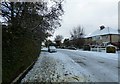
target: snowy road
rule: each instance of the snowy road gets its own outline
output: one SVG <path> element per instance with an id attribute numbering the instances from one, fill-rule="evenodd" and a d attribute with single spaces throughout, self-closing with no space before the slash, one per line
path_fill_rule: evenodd
<path id="1" fill-rule="evenodd" d="M 94 81 L 101 82 L 118 82 L 118 55 L 116 54 L 111 54 L 99 52 L 92 52 L 86 51 L 82 51 L 76 50 L 78 51 L 70 50 L 72 51 L 68 50 L 60 50 L 58 51 L 67 55 L 71 58 L 77 63 L 84 69 L 88 71 L 90 74 L 90 76 L 94 76 L 95 77 Z"/>
<path id="2" fill-rule="evenodd" d="M 50 53 L 45 51 L 41 53 L 41 54 L 34 66 L 25 77 L 21 82 L 118 82 L 118 54 L 112 54 L 92 52 L 87 51 L 73 50 L 62 49 L 58 49 L 56 53 Z"/>

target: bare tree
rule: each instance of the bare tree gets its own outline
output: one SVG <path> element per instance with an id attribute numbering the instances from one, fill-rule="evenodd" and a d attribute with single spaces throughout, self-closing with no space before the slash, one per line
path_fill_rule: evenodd
<path id="1" fill-rule="evenodd" d="M 74 28 L 70 33 L 70 34 L 72 38 L 72 39 L 83 38 L 84 32 L 84 28 L 81 26 L 76 26 L 78 27 L 74 27 Z"/>
<path id="2" fill-rule="evenodd" d="M 74 28 L 70 33 L 72 41 L 72 46 L 73 44 L 76 48 L 77 47 L 81 48 L 84 43 L 84 37 L 83 39 L 84 35 L 84 32 L 85 34 L 84 29 L 82 26 L 76 26 L 78 27 L 74 27 Z"/>
<path id="3" fill-rule="evenodd" d="M 61 40 L 62 42 L 63 36 L 61 35 L 57 35 L 55 38 L 56 45 L 59 46 L 61 45 Z"/>

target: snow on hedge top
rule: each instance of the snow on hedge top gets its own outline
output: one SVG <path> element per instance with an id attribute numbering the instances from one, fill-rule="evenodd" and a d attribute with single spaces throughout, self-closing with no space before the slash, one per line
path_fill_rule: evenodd
<path id="1" fill-rule="evenodd" d="M 102 35 L 115 34 L 119 34 L 117 29 L 113 29 L 108 27 L 105 27 L 105 28 L 101 30 L 99 29 L 96 30 L 96 31 L 85 36 L 85 38 L 96 36 Z"/>

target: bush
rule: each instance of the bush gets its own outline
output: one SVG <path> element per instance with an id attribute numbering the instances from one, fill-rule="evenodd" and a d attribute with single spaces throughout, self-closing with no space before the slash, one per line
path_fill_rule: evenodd
<path id="1" fill-rule="evenodd" d="M 113 46 L 107 46 L 106 48 L 106 52 L 109 53 L 116 53 L 116 48 Z"/>
<path id="2" fill-rule="evenodd" d="M 87 50 L 90 51 L 90 46 L 88 45 L 84 45 L 83 48 L 83 50 Z"/>
<path id="3" fill-rule="evenodd" d="M 22 37 L 15 40 L 10 41 L 12 40 L 10 39 L 9 41 L 9 38 L 11 38 L 11 36 L 5 32 L 4 31 L 3 29 L 3 35 L 2 50 L 2 83 L 4 84 L 8 84 L 10 83 L 22 72 L 38 57 L 40 49 L 40 47 L 38 48 L 34 40 L 31 38 Z"/>

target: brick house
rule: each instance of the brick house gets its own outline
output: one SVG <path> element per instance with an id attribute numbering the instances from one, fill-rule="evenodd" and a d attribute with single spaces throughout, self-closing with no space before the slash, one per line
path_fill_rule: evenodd
<path id="1" fill-rule="evenodd" d="M 120 34 L 117 29 L 113 29 L 108 27 L 101 26 L 101 27 L 92 33 L 89 34 L 84 37 L 85 39 L 85 44 L 96 45 L 106 46 L 106 45 L 110 43 L 114 45 L 119 47 L 120 45 L 120 39 L 119 41 Z"/>

